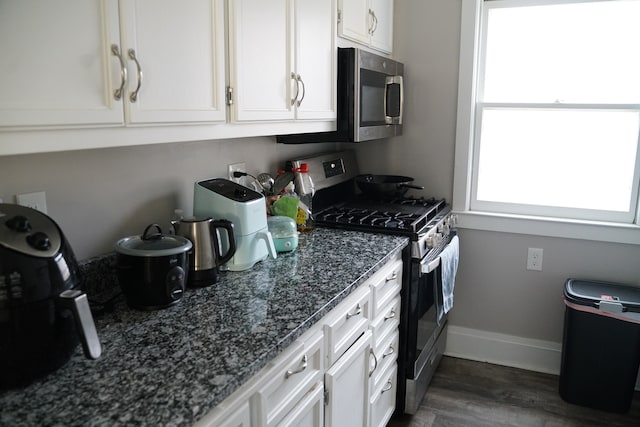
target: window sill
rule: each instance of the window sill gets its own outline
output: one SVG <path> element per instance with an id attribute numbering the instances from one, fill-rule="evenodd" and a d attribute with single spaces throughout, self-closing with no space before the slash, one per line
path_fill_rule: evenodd
<path id="1" fill-rule="evenodd" d="M 597 241 L 630 244 L 640 244 L 640 225 L 626 224 L 602 222 L 574 220 L 559 218 L 552 218 L 466 211 L 453 211 L 458 217 L 458 228 L 521 234 Z"/>

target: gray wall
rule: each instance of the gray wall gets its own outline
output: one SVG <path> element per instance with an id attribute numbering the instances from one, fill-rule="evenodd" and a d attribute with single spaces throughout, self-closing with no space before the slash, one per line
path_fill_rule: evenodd
<path id="1" fill-rule="evenodd" d="M 36 191 L 46 191 L 48 212 L 59 224 L 69 240 L 78 258 L 82 259 L 112 251 L 117 238 L 141 233 L 146 225 L 153 222 L 167 225 L 175 208 L 182 208 L 186 214 L 191 214 L 193 207 L 193 185 L 195 181 L 212 177 L 226 177 L 228 163 L 245 162 L 249 172 L 255 175 L 260 172 L 275 173 L 285 160 L 305 154 L 333 150 L 337 148 L 330 144 L 321 145 L 291 146 L 276 144 L 273 137 L 153 145 L 13 156 L 0 156 L 0 196 L 7 202 L 12 202 L 13 195 Z"/>
<path id="2" fill-rule="evenodd" d="M 456 284 L 455 303 L 450 319 L 452 325 L 528 338 L 560 342 L 562 337 L 563 313 L 562 292 L 565 280 L 571 276 L 640 285 L 640 246 L 468 230 L 460 230 L 461 246 L 461 260 Z M 403 136 L 390 141 L 359 146 L 360 158 L 374 169 L 391 173 L 401 173 L 414 177 L 416 182 L 425 186 L 424 195 L 434 195 L 452 199 L 456 117 L 460 19 L 461 0 L 400 1 L 395 2 L 395 36 L 394 56 L 406 63 L 406 131 Z M 527 247 L 544 248 L 543 272 L 526 271 Z"/>

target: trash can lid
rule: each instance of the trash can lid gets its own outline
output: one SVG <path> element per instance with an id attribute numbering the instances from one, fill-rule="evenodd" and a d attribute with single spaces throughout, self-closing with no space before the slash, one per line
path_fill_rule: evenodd
<path id="1" fill-rule="evenodd" d="M 568 279 L 565 284 L 564 294 L 565 302 L 602 309 L 605 306 L 618 306 L 623 311 L 640 312 L 640 287 L 635 287 L 627 285 L 605 282 L 574 279 Z"/>

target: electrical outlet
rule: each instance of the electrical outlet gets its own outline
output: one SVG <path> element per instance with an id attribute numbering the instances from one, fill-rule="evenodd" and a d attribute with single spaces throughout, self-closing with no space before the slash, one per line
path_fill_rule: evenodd
<path id="1" fill-rule="evenodd" d="M 18 205 L 26 206 L 40 211 L 46 214 L 47 213 L 46 196 L 45 192 L 44 191 L 40 192 L 28 193 L 20 194 L 16 195 L 16 201 Z"/>
<path id="2" fill-rule="evenodd" d="M 229 164 L 228 167 L 228 179 L 239 184 L 244 185 L 246 181 L 244 177 L 239 177 L 237 178 L 233 176 L 233 172 L 238 171 L 242 172 L 246 172 L 246 166 L 244 162 L 238 162 L 240 163 Z"/>
<path id="3" fill-rule="evenodd" d="M 539 248 L 528 248 L 527 265 L 527 270 L 542 271 L 543 249 Z"/>

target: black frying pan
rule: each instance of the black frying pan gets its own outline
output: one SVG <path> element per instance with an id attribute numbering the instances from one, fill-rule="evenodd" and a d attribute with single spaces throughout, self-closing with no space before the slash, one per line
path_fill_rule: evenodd
<path id="1" fill-rule="evenodd" d="M 360 175 L 355 178 L 355 181 L 359 189 L 366 195 L 376 197 L 403 196 L 409 188 L 422 190 L 425 187 L 410 184 L 414 179 L 410 177 L 393 175 L 378 175 L 366 174 L 364 175 Z"/>

